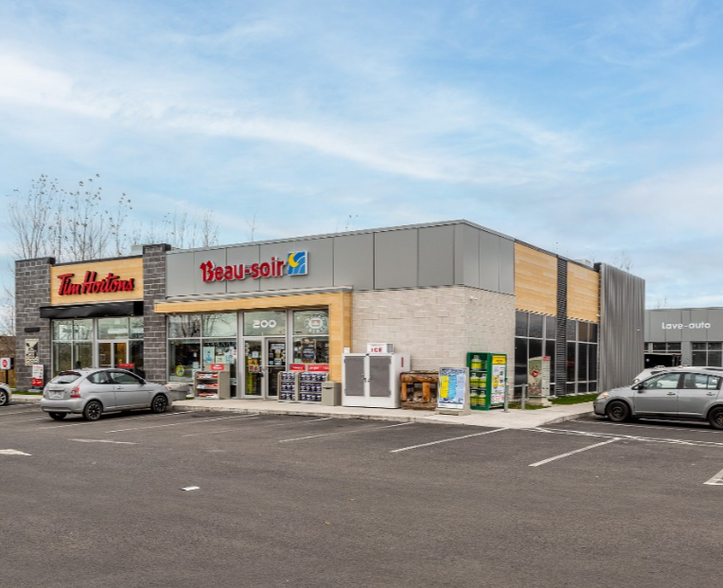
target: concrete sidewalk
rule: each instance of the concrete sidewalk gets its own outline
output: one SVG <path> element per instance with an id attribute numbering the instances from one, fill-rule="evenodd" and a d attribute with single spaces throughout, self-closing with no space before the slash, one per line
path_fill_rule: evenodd
<path id="1" fill-rule="evenodd" d="M 246 399 L 233 399 L 227 400 L 194 398 L 172 402 L 174 412 L 193 411 L 213 411 L 248 414 L 290 415 L 303 416 L 377 420 L 399 422 L 439 423 L 497 428 L 533 428 L 571 420 L 593 414 L 592 402 L 569 405 L 554 405 L 550 407 L 533 410 L 510 409 L 507 413 L 500 408 L 484 411 L 475 411 L 467 415 L 445 415 L 423 410 L 367 408 L 336 406 L 323 406 L 319 404 L 283 402 L 272 400 Z M 13 394 L 11 404 L 39 403 L 40 396 L 28 396 Z"/>

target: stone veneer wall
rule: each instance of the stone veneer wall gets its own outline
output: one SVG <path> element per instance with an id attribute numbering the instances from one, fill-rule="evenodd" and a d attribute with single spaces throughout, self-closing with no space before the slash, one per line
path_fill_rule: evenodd
<path id="1" fill-rule="evenodd" d="M 51 359 L 51 344 L 50 321 L 40 318 L 40 307 L 50 305 L 50 269 L 56 260 L 52 258 L 47 257 L 38 259 L 20 260 L 15 262 L 15 313 L 16 347 L 15 356 L 16 386 L 17 390 L 26 390 L 31 387 L 32 367 L 25 364 L 25 342 L 29 339 L 35 339 L 39 340 L 38 351 L 38 363 L 45 365 L 44 378 L 46 382 L 50 375 Z M 29 329 L 39 329 L 36 331 L 28 332 Z"/>
<path id="2" fill-rule="evenodd" d="M 352 352 L 364 354 L 368 342 L 393 343 L 395 351 L 409 353 L 411 357 L 411 367 L 415 370 L 437 370 L 441 367 L 464 367 L 468 351 L 503 353 L 508 356 L 508 383 L 512 385 L 514 370 L 515 296 L 460 286 L 447 287 L 359 292 L 353 294 Z"/>
<path id="3" fill-rule="evenodd" d="M 169 381 L 167 358 L 167 330 L 166 315 L 154 313 L 154 306 L 157 301 L 164 301 L 166 294 L 166 253 L 171 247 L 166 244 L 156 244 L 143 246 L 144 314 L 144 357 L 145 375 L 148 380 L 160 383 L 165 383 Z"/>

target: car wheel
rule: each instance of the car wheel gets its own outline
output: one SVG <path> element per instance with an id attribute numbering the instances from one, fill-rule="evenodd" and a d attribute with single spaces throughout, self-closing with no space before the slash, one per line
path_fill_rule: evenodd
<path id="1" fill-rule="evenodd" d="M 715 407 L 709 412 L 708 417 L 709 422 L 712 427 L 719 430 L 723 430 L 723 407 Z"/>
<path id="2" fill-rule="evenodd" d="M 153 398 L 151 405 L 151 411 L 154 413 L 162 413 L 166 412 L 168 405 L 168 399 L 164 395 L 160 394 Z"/>
<path id="3" fill-rule="evenodd" d="M 91 421 L 95 421 L 99 419 L 102 413 L 102 405 L 97 401 L 91 401 L 87 403 L 83 411 L 83 416 L 86 420 Z"/>
<path id="4" fill-rule="evenodd" d="M 67 415 L 67 413 L 50 412 L 49 415 L 52 419 L 57 420 L 63 420 Z"/>
<path id="5" fill-rule="evenodd" d="M 4 406 L 8 404 L 9 402 L 9 397 L 10 397 L 6 390 L 2 388 L 0 388 L 0 406 Z"/>
<path id="6" fill-rule="evenodd" d="M 630 419 L 630 410 L 627 404 L 623 402 L 619 401 L 614 401 L 607 406 L 606 414 L 609 419 L 614 422 L 624 422 Z"/>

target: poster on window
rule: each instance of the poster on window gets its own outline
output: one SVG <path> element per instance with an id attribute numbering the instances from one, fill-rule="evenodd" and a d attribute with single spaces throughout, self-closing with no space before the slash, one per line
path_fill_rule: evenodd
<path id="1" fill-rule="evenodd" d="M 550 390 L 550 357 L 536 357 L 528 359 L 528 396 L 537 398 L 548 397 Z"/>

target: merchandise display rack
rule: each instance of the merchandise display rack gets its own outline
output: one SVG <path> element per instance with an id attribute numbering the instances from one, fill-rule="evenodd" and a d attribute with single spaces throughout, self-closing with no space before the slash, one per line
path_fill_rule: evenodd
<path id="1" fill-rule="evenodd" d="M 195 397 L 202 398 L 219 398 L 226 399 L 230 398 L 230 373 L 226 371 L 199 370 L 194 373 L 194 382 L 193 393 Z"/>

